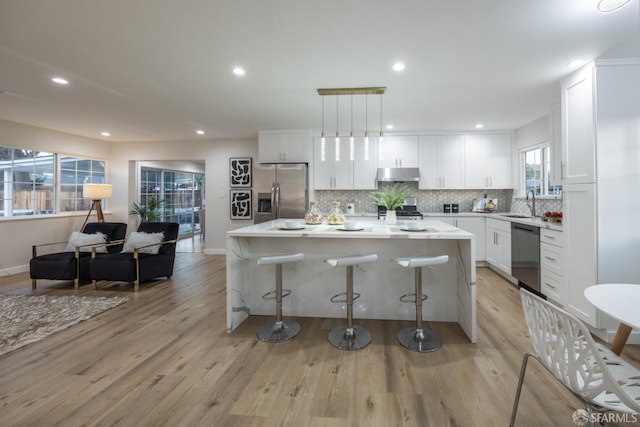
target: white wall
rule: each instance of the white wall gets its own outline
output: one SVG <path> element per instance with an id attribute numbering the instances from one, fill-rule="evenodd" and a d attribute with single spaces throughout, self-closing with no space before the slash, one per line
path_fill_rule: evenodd
<path id="1" fill-rule="evenodd" d="M 205 254 L 224 254 L 226 250 L 225 232 L 230 230 L 251 224 L 251 221 L 230 220 L 229 209 L 229 157 L 253 157 L 257 162 L 257 138 L 254 140 L 214 140 L 114 143 L 112 147 L 111 170 L 111 182 L 114 187 L 110 208 L 115 218 L 120 218 L 129 223 L 129 228 L 136 227 L 136 218 L 128 214 L 132 202 L 136 201 L 135 174 L 135 162 L 152 162 L 169 160 L 176 161 L 186 161 L 193 160 L 205 162 L 206 237 L 205 242 Z"/>
<path id="2" fill-rule="evenodd" d="M 82 157 L 108 160 L 107 181 L 113 185 L 113 198 L 107 201 L 105 212 L 106 221 L 129 222 L 129 232 L 136 226 L 134 217 L 128 214 L 131 203 L 136 200 L 135 173 L 136 162 L 178 161 L 182 164 L 191 164 L 196 168 L 194 161 L 204 161 L 206 177 L 206 253 L 225 253 L 225 231 L 248 225 L 253 221 L 230 221 L 229 213 L 228 157 L 252 157 L 257 161 L 257 140 L 215 140 L 113 143 L 0 120 L 0 145 L 61 153 Z M 32 244 L 66 241 L 71 232 L 79 229 L 86 215 L 82 213 L 53 215 L 48 217 L 26 217 L 0 218 L 0 233 L 3 243 L 0 247 L 0 274 L 6 275 L 28 270 Z"/>

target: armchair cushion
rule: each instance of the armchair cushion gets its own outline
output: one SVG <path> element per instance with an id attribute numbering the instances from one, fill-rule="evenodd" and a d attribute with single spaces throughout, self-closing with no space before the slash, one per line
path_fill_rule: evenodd
<path id="1" fill-rule="evenodd" d="M 135 248 L 139 248 L 139 253 L 158 254 L 160 247 L 160 243 L 164 241 L 164 233 L 162 232 L 155 233 L 137 232 L 132 232 L 129 236 L 124 244 L 123 253 L 133 252 Z"/>
<path id="2" fill-rule="evenodd" d="M 80 246 L 79 251 L 82 252 L 91 252 L 91 245 L 98 245 L 107 243 L 108 236 L 104 233 L 98 232 L 91 234 L 84 233 L 75 231 L 71 234 L 65 252 L 75 252 L 76 247 Z M 96 252 L 101 253 L 107 253 L 107 248 L 103 246 L 96 247 Z"/>

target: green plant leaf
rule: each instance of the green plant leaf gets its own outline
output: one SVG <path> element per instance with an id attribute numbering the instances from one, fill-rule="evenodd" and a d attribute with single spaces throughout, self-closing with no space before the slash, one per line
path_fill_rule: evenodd
<path id="1" fill-rule="evenodd" d="M 395 185 L 385 187 L 369 196 L 378 204 L 385 207 L 389 210 L 393 210 L 403 205 L 405 199 L 410 196 L 405 186 L 397 182 Z"/>

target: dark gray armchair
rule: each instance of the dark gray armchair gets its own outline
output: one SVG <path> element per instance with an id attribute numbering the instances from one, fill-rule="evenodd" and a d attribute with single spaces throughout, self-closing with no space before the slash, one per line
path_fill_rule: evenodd
<path id="1" fill-rule="evenodd" d="M 37 245 L 32 245 L 32 257 L 30 261 L 30 275 L 32 282 L 32 289 L 36 289 L 36 283 L 37 279 L 58 280 L 74 280 L 74 289 L 78 289 L 80 281 L 87 281 L 91 279 L 89 265 L 91 254 L 91 246 L 76 246 L 73 251 L 69 251 L 37 255 L 38 248 L 67 244 L 69 242 L 57 242 Z M 127 228 L 127 223 L 107 222 L 87 223 L 82 233 L 89 234 L 102 233 L 107 236 L 107 242 L 111 243 L 107 248 L 108 253 L 116 253 L 122 251 L 122 243 L 112 243 L 124 240 Z"/>
<path id="2" fill-rule="evenodd" d="M 140 283 L 159 277 L 172 277 L 175 258 L 175 252 L 178 235 L 179 223 L 150 223 L 142 222 L 138 228 L 138 233 L 163 233 L 163 238 L 159 243 L 135 245 L 131 245 L 131 235 L 124 247 L 132 252 L 97 254 L 94 247 L 90 264 L 90 272 L 96 290 L 97 282 L 101 280 L 130 282 L 134 284 L 134 291 L 138 292 Z M 154 247 L 158 250 L 155 254 L 146 252 L 150 247 Z"/>

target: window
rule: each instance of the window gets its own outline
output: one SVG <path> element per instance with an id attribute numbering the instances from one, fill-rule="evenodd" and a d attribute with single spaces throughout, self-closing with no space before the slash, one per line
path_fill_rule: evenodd
<path id="1" fill-rule="evenodd" d="M 25 149 L 0 146 L 0 217 L 11 217 L 29 215 L 53 214 L 57 212 L 68 212 L 88 210 L 91 202 L 82 197 L 82 183 L 105 183 L 105 161 L 71 157 Z"/>
<path id="2" fill-rule="evenodd" d="M 538 196 L 555 195 L 560 193 L 560 187 L 551 186 L 550 182 L 551 168 L 551 149 L 550 145 L 544 145 L 532 149 L 526 150 L 522 152 L 522 160 L 524 175 L 524 194 L 529 194 L 532 190 Z"/>
<path id="3" fill-rule="evenodd" d="M 65 212 L 82 211 L 89 210 L 91 205 L 91 201 L 83 197 L 82 192 L 83 184 L 88 183 L 101 184 L 105 183 L 105 162 L 96 160 L 85 159 L 66 156 L 60 156 L 60 211 Z"/>
<path id="4" fill-rule="evenodd" d="M 52 213 L 54 208 L 54 155 L 50 153 L 6 147 L 0 147 L 0 216 L 16 216 Z"/>

